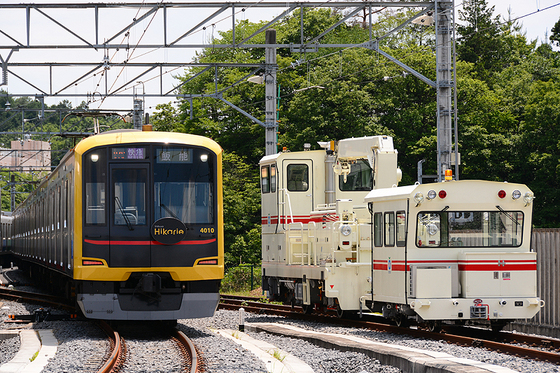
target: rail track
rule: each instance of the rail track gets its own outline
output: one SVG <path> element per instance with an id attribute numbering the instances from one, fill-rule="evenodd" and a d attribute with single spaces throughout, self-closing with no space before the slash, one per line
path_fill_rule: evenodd
<path id="1" fill-rule="evenodd" d="M 34 303 L 43 305 L 47 305 L 55 307 L 69 311 L 75 311 L 75 307 L 69 303 L 69 301 L 64 298 L 46 294 L 30 292 L 12 289 L 5 287 L 0 287 L 0 298 L 9 299 L 18 302 Z"/>
<path id="2" fill-rule="evenodd" d="M 291 318 L 366 329 L 410 336 L 416 338 L 423 338 L 437 340 L 442 340 L 459 345 L 478 347 L 525 358 L 545 361 L 556 364 L 560 364 L 560 340 L 546 337 L 528 335 L 506 332 L 494 332 L 484 329 L 454 326 L 443 326 L 441 332 L 436 332 L 425 330 L 421 327 L 406 328 L 393 325 L 387 322 L 371 321 L 369 316 L 360 320 L 341 318 L 329 314 L 311 315 L 303 313 L 302 308 L 258 302 L 260 298 L 221 295 L 219 308 L 232 310 L 243 308 L 246 312 L 275 315 Z"/>
<path id="3" fill-rule="evenodd" d="M 200 360 L 196 349 L 194 344 L 183 332 L 175 330 L 173 338 L 176 342 L 180 350 L 184 357 L 184 360 L 187 362 L 185 372 L 193 373 L 197 373 L 202 372 L 202 365 Z"/>
<path id="4" fill-rule="evenodd" d="M 99 325 L 105 332 L 109 336 L 110 346 L 111 352 L 108 359 L 102 367 L 98 371 L 98 373 L 104 373 L 117 372 L 122 366 L 126 357 L 126 344 L 117 331 L 113 330 L 110 325 L 105 322 L 101 321 Z"/>
<path id="5" fill-rule="evenodd" d="M 99 321 L 98 326 L 108 335 L 110 350 L 108 357 L 97 373 L 113 373 L 121 371 L 127 359 L 127 345 L 123 336 L 104 321 Z M 181 371 L 189 373 L 198 373 L 202 371 L 202 364 L 194 344 L 184 333 L 173 328 L 169 328 L 166 332 L 170 340 L 177 345 L 177 349 L 180 353 L 181 366 L 186 367 Z M 35 303 L 44 306 L 46 305 L 51 306 L 73 312 L 75 308 L 67 303 L 66 299 L 50 295 L 11 289 L 4 287 L 0 287 L 0 298 L 8 299 L 16 302 Z M 10 315 L 11 322 L 33 322 L 51 320 L 63 320 L 75 318 L 75 315 L 51 315 L 50 312 L 41 308 L 31 315 Z"/>
<path id="6" fill-rule="evenodd" d="M 127 351 L 127 344 L 121 334 L 105 322 L 101 321 L 99 325 L 105 332 L 109 338 L 111 351 L 110 355 L 106 362 L 96 373 L 115 373 L 121 371 L 129 358 Z M 170 328 L 167 332 L 170 338 L 176 345 L 180 353 L 181 365 L 185 368 L 181 370 L 186 373 L 198 373 L 202 372 L 202 365 L 198 353 L 194 344 L 183 332 Z"/>

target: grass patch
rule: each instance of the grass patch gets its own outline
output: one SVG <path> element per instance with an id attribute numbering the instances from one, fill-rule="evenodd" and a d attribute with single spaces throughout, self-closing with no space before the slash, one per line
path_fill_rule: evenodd
<path id="1" fill-rule="evenodd" d="M 29 359 L 31 363 L 32 362 L 33 362 L 37 357 L 39 353 L 39 351 L 38 351 Z"/>
<path id="2" fill-rule="evenodd" d="M 240 266 L 227 269 L 226 270 L 224 278 L 221 283 L 220 293 L 248 296 L 262 296 L 262 290 L 260 290 L 262 274 L 261 276 L 261 266 Z M 257 295 L 251 294 L 257 292 L 259 293 Z"/>

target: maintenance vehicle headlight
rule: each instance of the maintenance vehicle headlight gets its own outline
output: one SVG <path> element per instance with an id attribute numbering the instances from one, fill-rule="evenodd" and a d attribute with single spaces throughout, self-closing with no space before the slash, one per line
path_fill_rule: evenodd
<path id="1" fill-rule="evenodd" d="M 424 201 L 424 197 L 422 193 L 418 192 L 414 195 L 414 201 L 418 204 L 422 203 Z"/>
<path id="2" fill-rule="evenodd" d="M 342 225 L 340 229 L 340 231 L 343 236 L 347 236 L 351 234 L 352 230 L 350 226 L 348 225 Z"/>
<path id="3" fill-rule="evenodd" d="M 431 236 L 436 235 L 434 234 L 438 233 L 438 228 L 436 224 L 432 223 L 431 223 L 426 226 L 426 227 L 428 234 Z"/>
<path id="4" fill-rule="evenodd" d="M 512 199 L 516 200 L 520 198 L 521 196 L 521 192 L 517 189 L 512 192 Z"/>
<path id="5" fill-rule="evenodd" d="M 534 199 L 534 194 L 530 192 L 526 192 L 524 196 L 523 197 L 524 202 L 528 203 L 527 204 L 531 203 Z"/>
<path id="6" fill-rule="evenodd" d="M 431 200 L 435 198 L 437 194 L 436 194 L 435 190 L 430 190 L 429 192 L 428 190 L 427 197 L 430 201 Z"/>

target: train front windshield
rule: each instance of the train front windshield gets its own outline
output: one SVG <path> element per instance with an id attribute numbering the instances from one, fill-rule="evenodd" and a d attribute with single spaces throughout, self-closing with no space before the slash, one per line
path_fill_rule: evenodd
<path id="1" fill-rule="evenodd" d="M 213 174 L 213 158 L 205 151 L 201 149 L 173 147 L 158 147 L 156 151 L 156 161 L 154 165 L 154 216 L 155 220 L 166 217 L 173 217 L 188 225 L 197 224 L 214 224 L 213 189 L 214 185 Z"/>
<path id="2" fill-rule="evenodd" d="M 366 160 L 358 160 L 357 162 L 350 165 L 350 173 L 346 177 L 346 181 L 343 175 L 339 175 L 339 187 L 341 191 L 369 191 L 373 189 L 373 173 L 371 168 Z"/>
<path id="3" fill-rule="evenodd" d="M 519 247 L 522 243 L 523 213 L 519 211 L 447 211 L 443 212 L 420 212 L 417 217 L 416 242 L 417 247 L 455 247 L 459 246 L 478 247 Z"/>

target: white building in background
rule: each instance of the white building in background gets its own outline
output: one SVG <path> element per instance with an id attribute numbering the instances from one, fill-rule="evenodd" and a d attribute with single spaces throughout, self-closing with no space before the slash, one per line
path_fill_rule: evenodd
<path id="1" fill-rule="evenodd" d="M 22 140 L 11 141 L 11 149 L 0 149 L 0 167 L 7 167 L 15 171 L 51 171 L 51 146 L 49 142 L 32 140 L 27 138 Z"/>

